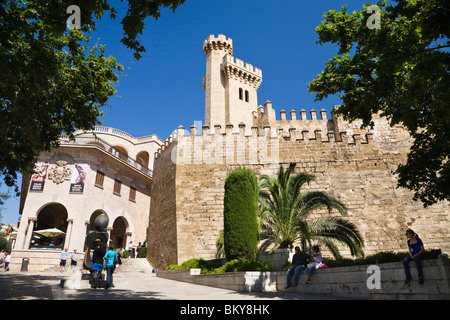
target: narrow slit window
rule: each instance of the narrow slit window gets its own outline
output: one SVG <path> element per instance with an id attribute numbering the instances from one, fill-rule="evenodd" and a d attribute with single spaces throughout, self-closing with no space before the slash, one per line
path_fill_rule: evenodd
<path id="1" fill-rule="evenodd" d="M 249 93 L 246 89 L 245 94 L 245 101 L 248 102 L 249 102 Z"/>
<path id="2" fill-rule="evenodd" d="M 239 99 L 242 100 L 243 100 L 243 89 L 241 88 L 239 88 Z"/>

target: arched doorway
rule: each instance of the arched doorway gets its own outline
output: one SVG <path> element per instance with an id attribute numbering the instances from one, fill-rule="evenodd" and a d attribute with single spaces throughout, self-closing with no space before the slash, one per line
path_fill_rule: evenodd
<path id="1" fill-rule="evenodd" d="M 98 231 L 95 226 L 95 221 L 98 216 L 102 214 L 106 215 L 108 218 L 108 215 L 102 210 L 95 210 L 91 215 L 89 221 L 89 222 L 86 227 L 86 231 L 84 247 L 84 251 L 86 251 L 88 248 L 88 244 L 87 239 L 88 241 L 88 235 L 90 232 L 91 231 Z M 108 246 L 109 243 L 104 243 L 105 246 Z M 92 253 L 91 251 L 90 254 Z"/>
<path id="2" fill-rule="evenodd" d="M 50 249 L 59 250 L 63 249 L 68 225 L 68 220 L 67 222 L 68 214 L 66 208 L 61 204 L 57 203 L 53 203 L 45 206 L 41 209 L 37 216 L 37 220 L 35 221 L 32 235 L 29 248 L 32 249 Z M 56 233 L 45 233 L 45 231 L 49 229 L 57 229 L 64 233 L 60 234 Z"/>
<path id="3" fill-rule="evenodd" d="M 126 246 L 126 234 L 128 226 L 127 220 L 123 217 L 119 217 L 114 221 L 113 226 L 113 228 L 111 232 L 111 239 L 110 244 L 112 244 L 114 248 L 125 248 Z"/>
<path id="4" fill-rule="evenodd" d="M 94 223 L 96 218 L 101 214 L 105 214 L 108 215 L 102 210 L 97 210 L 93 212 L 89 220 L 89 222 L 87 226 L 86 233 L 86 235 L 89 231 L 93 231 L 96 230 L 95 227 Z"/>

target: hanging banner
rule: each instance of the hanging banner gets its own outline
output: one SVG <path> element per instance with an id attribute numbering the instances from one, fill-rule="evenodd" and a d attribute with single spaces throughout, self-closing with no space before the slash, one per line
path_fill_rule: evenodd
<path id="1" fill-rule="evenodd" d="M 35 165 L 34 169 L 34 173 L 32 175 L 31 180 L 30 191 L 35 192 L 43 192 L 45 181 L 47 176 L 47 172 L 49 164 L 48 162 L 37 162 Z"/>
<path id="2" fill-rule="evenodd" d="M 86 176 L 88 167 L 88 163 L 76 163 L 74 164 L 75 168 L 72 172 L 71 182 L 70 189 L 70 193 L 81 194 L 83 193 Z"/>

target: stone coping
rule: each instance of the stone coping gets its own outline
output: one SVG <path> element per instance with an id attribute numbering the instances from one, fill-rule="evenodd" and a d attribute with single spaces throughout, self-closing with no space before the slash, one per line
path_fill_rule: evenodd
<path id="1" fill-rule="evenodd" d="M 420 285 L 417 280 L 417 274 L 414 263 L 409 263 L 413 280 L 409 285 L 404 285 L 405 276 L 402 262 L 385 263 L 374 265 L 366 265 L 339 267 L 314 270 L 312 277 L 312 284 L 304 284 L 306 276 L 302 270 L 298 286 L 285 289 L 286 283 L 286 271 L 264 272 L 254 271 L 213 274 L 200 274 L 200 269 L 194 269 L 159 271 L 156 276 L 163 278 L 232 290 L 250 292 L 264 292 L 287 291 L 294 293 L 298 293 L 340 297 L 350 299 L 430 300 L 450 300 L 450 260 L 433 259 L 435 260 L 423 260 L 425 283 Z M 379 287 L 375 285 L 376 271 L 379 276 Z"/>

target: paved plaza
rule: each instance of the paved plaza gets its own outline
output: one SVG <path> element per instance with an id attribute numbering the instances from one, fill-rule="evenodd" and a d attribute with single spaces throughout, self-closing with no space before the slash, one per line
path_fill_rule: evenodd
<path id="1" fill-rule="evenodd" d="M 86 288 L 76 289 L 69 289 L 60 287 L 60 280 L 70 278 L 71 273 L 62 274 L 57 272 L 45 273 L 13 272 L 5 272 L 1 270 L 0 275 L 0 300 L 204 300 L 310 300 L 325 299 L 330 300 L 334 298 L 298 294 L 289 292 L 272 292 L 264 293 L 260 292 L 248 293 L 192 284 L 183 282 L 159 278 L 154 274 L 139 272 L 118 273 L 114 275 L 114 288 L 110 290 Z"/>

